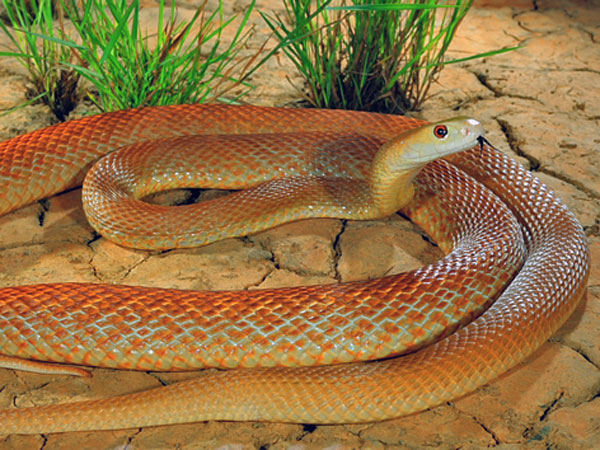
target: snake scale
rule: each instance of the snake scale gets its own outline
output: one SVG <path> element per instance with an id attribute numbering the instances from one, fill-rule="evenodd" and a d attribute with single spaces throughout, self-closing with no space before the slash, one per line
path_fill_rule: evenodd
<path id="1" fill-rule="evenodd" d="M 551 336 L 573 311 L 585 288 L 590 263 L 588 245 L 581 226 L 556 195 L 524 168 L 487 144 L 476 145 L 481 126 L 471 119 L 455 119 L 430 125 L 404 117 L 355 112 L 216 105 L 183 105 L 120 111 L 63 123 L 0 143 L 0 214 L 80 184 L 95 160 L 121 147 L 95 165 L 83 185 L 84 208 L 91 224 L 120 245 L 142 248 L 188 247 L 252 233 L 284 223 L 309 217 L 372 218 L 393 214 L 398 208 L 426 231 L 448 255 L 441 261 L 413 272 L 364 281 L 321 286 L 249 291 L 187 291 L 115 285 L 64 283 L 0 288 L 0 365 L 17 369 L 86 374 L 82 369 L 47 364 L 51 362 L 146 370 L 179 370 L 203 367 L 237 368 L 224 371 L 205 371 L 193 380 L 115 398 L 0 411 L 0 435 L 128 428 L 209 420 L 254 420 L 311 423 L 344 423 L 383 420 L 419 411 L 468 393 L 521 362 Z M 197 186 L 246 190 L 200 204 L 169 208 L 138 200 L 162 188 Z"/>

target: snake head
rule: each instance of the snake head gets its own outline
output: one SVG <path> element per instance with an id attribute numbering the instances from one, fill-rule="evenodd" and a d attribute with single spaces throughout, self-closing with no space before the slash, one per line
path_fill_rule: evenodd
<path id="1" fill-rule="evenodd" d="M 395 212 L 411 200 L 414 192 L 412 181 L 419 172 L 427 163 L 476 146 L 484 134 L 484 129 L 480 122 L 471 118 L 461 116 L 422 126 L 405 132 L 385 143 L 376 154 L 371 165 L 371 174 L 370 185 L 372 198 L 379 212 L 383 216 Z"/>
<path id="2" fill-rule="evenodd" d="M 410 170 L 417 170 L 434 160 L 469 149 L 477 145 L 480 138 L 484 135 L 485 131 L 481 123 L 473 118 L 461 116 L 430 124 L 408 131 L 390 141 L 385 145 L 390 147 L 390 162 L 397 171 Z"/>

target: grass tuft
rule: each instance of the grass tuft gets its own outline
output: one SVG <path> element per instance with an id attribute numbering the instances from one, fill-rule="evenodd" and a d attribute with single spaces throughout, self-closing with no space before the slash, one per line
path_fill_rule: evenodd
<path id="1" fill-rule="evenodd" d="M 262 15 L 286 54 L 304 77 L 306 85 L 302 91 L 307 102 L 316 107 L 350 109 L 396 113 L 402 113 L 418 109 L 425 100 L 432 82 L 436 80 L 444 64 L 491 55 L 514 49 L 502 49 L 453 61 L 445 61 L 444 56 L 461 22 L 472 4 L 472 0 L 439 1 L 429 0 L 378 2 L 371 0 L 338 0 L 334 6 L 334 0 L 284 0 L 285 11 L 283 15 Z"/>
<path id="2" fill-rule="evenodd" d="M 2 0 L 10 27 L 0 20 L 0 28 L 9 38 L 16 50 L 15 52 L 0 52 L 0 57 L 16 57 L 18 62 L 29 72 L 31 87 L 28 95 L 30 99 L 27 104 L 39 101 L 45 102 L 60 120 L 64 120 L 79 100 L 78 90 L 79 74 L 65 63 L 72 62 L 70 49 L 58 43 L 65 38 L 65 33 L 62 20 L 55 18 L 56 13 L 52 0 Z"/>
<path id="3" fill-rule="evenodd" d="M 52 20 L 51 0 L 39 0 L 40 5 L 45 4 L 44 12 L 34 11 L 24 21 L 24 6 L 29 0 L 2 0 L 13 13 L 9 18 L 12 28 L 2 25 L 3 30 L 17 47 L 18 52 L 0 52 L 0 56 L 14 56 L 29 69 L 34 86 L 44 86 L 38 90 L 39 96 L 60 96 L 66 86 L 72 85 L 75 93 L 80 79 L 86 80 L 85 97 L 92 101 L 102 111 L 179 103 L 193 103 L 221 100 L 235 88 L 237 93 L 228 101 L 234 100 L 252 88 L 245 80 L 264 60 L 257 60 L 263 49 L 246 58 L 239 57 L 252 31 L 247 22 L 255 4 L 253 0 L 238 22 L 235 17 L 224 19 L 222 2 L 210 13 L 205 0 L 188 22 L 178 21 L 175 0 L 167 7 L 164 0 L 159 3 L 156 33 L 148 34 L 140 26 L 140 2 L 127 0 L 60 0 L 57 5 L 58 20 Z M 65 80 L 65 76 L 49 77 L 60 68 L 72 78 Z M 233 38 L 225 42 L 224 31 L 233 26 Z M 53 51 L 41 53 L 36 49 L 47 47 Z M 65 32 L 64 23 L 70 23 L 69 32 Z M 43 70 L 34 70 L 41 65 Z"/>

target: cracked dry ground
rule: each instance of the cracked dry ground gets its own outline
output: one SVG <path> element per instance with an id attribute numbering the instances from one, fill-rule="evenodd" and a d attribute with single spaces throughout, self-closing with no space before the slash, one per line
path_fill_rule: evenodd
<path id="1" fill-rule="evenodd" d="M 473 115 L 485 124 L 492 142 L 531 169 L 563 198 L 584 226 L 592 247 L 592 271 L 587 296 L 573 316 L 555 336 L 523 364 L 473 394 L 416 415 L 382 423 L 345 426 L 313 426 L 253 423 L 203 423 L 122 431 L 0 437 L 1 448 L 238 448 L 468 448 L 598 448 L 600 444 L 600 272 L 597 262 L 600 257 L 600 44 L 600 4 L 589 2 L 516 1 L 506 8 L 501 1 L 478 1 L 465 20 L 450 51 L 453 58 L 519 43 L 524 47 L 517 52 L 446 68 L 434 90 L 436 94 L 418 115 L 431 120 L 459 114 Z M 412 225 L 397 217 L 366 223 L 314 220 L 288 225 L 244 239 L 232 239 L 196 250 L 149 253 L 123 249 L 95 235 L 82 214 L 78 189 L 32 205 L 0 218 L 0 283 L 5 286 L 52 281 L 97 281 L 197 289 L 238 289 L 320 283 L 380 276 L 425 264 L 441 257 L 438 249 L 430 245 Z M 0 407 L 27 406 L 111 396 L 193 377 L 194 373 L 170 374 L 94 370 L 92 379 L 37 375 L 0 369 Z M 247 100 L 252 104 L 284 105 L 298 97 L 285 77 L 300 83 L 289 63 L 281 56 L 272 59 L 252 80 L 258 87 Z M 2 139 L 46 125 L 52 120 L 43 106 L 31 106 L 3 119 L 0 129 Z M 25 78 L 16 63 L 4 62 L 0 70 L 0 109 L 12 106 L 24 100 Z M 258 6 L 264 10 L 281 8 L 279 1 L 262 1 Z M 229 11 L 240 11 L 245 2 L 228 6 Z M 266 28 L 256 16 L 257 31 L 265 33 Z"/>

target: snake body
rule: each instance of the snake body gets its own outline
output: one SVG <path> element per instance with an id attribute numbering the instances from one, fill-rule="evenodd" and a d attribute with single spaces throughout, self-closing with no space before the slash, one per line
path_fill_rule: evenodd
<path id="1" fill-rule="evenodd" d="M 171 371 L 193 367 L 254 367 L 229 371 L 202 373 L 197 379 L 112 399 L 0 411 L 0 433 L 28 433 L 126 428 L 216 419 L 329 423 L 362 422 L 386 419 L 421 410 L 474 390 L 525 359 L 567 319 L 582 295 L 589 270 L 589 255 L 584 233 L 573 215 L 539 180 L 503 154 L 487 146 L 457 154 L 428 166 L 416 177 L 416 199 L 402 210 L 427 230 L 449 255 L 434 265 L 411 273 L 340 285 L 245 292 L 197 292 L 72 283 L 0 288 L 0 354 L 18 368 L 21 359 Z M 213 148 L 269 141 L 268 149 L 283 159 L 272 162 L 284 178 L 260 167 L 250 174 L 243 165 L 231 167 L 230 158 L 220 157 L 230 178 L 216 174 L 206 187 L 233 188 L 250 185 L 249 194 L 235 194 L 206 206 L 220 220 L 209 224 L 227 228 L 204 241 L 206 232 L 194 232 L 204 243 L 233 235 L 226 213 L 247 208 L 249 217 L 258 217 L 254 224 L 238 228 L 238 235 L 310 216 L 370 217 L 373 207 L 361 209 L 359 201 L 368 191 L 368 169 L 379 147 L 401 133 L 423 124 L 413 119 L 355 112 L 196 105 L 131 110 L 91 117 L 41 130 L 0 144 L 0 213 L 79 184 L 93 161 L 116 148 L 133 145 L 131 161 L 120 181 L 109 180 L 108 201 L 120 200 L 121 190 L 113 188 L 135 171 L 142 154 L 137 142 L 158 139 L 157 146 L 174 140 L 176 148 L 186 148 L 198 133 Z M 141 246 L 154 246 L 173 231 L 173 224 L 145 235 L 133 233 Z M 126 212 L 140 203 L 137 199 L 157 189 L 151 174 L 133 190 Z M 312 366 L 394 356 L 437 340 L 434 344 L 404 356 L 375 362 Z M 98 198 L 93 175 L 84 196 L 93 204 Z M 175 164 L 176 185 L 186 185 L 188 176 Z M 121 163 L 109 159 L 95 169 L 98 175 Z M 309 150 L 316 140 L 327 143 L 335 152 Z M 169 246 L 195 245 L 178 234 Z M 123 235 L 121 227 L 106 232 L 119 242 Z M 272 200 L 253 210 L 250 199 Z M 131 224 L 145 212 L 136 212 L 122 222 Z M 160 207 L 148 206 L 153 215 L 164 214 Z M 307 164 L 317 155 L 325 155 L 319 164 Z M 213 163 L 200 162 L 200 171 Z M 418 322 L 411 326 L 401 315 Z M 208 349 L 207 339 L 216 346 Z"/>

